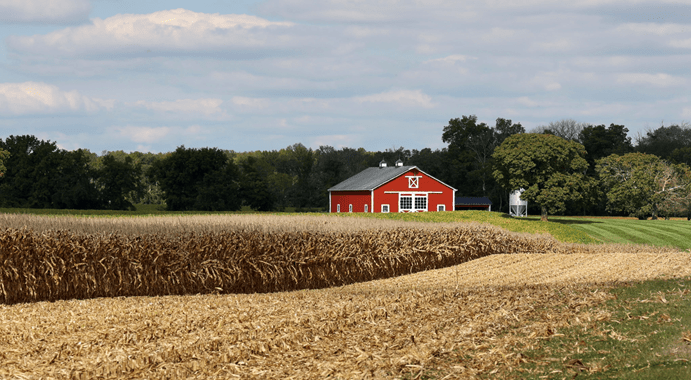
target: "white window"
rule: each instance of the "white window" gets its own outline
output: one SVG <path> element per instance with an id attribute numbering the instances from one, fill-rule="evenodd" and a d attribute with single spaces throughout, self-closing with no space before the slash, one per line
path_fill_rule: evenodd
<path id="1" fill-rule="evenodd" d="M 437 207 L 437 211 L 445 211 L 445 205 L 443 204 L 439 204 Z"/>
<path id="2" fill-rule="evenodd" d="M 399 209 L 401 210 L 410 211 L 412 208 L 413 203 L 412 201 L 413 197 L 411 196 L 401 196 L 399 200 Z"/>
<path id="3" fill-rule="evenodd" d="M 340 213 L 340 204 L 338 204 L 337 207 L 337 213 Z"/>
<path id="4" fill-rule="evenodd" d="M 364 212 L 367 213 L 368 211 L 368 206 L 366 203 L 364 206 Z"/>
<path id="5" fill-rule="evenodd" d="M 381 212 L 384 213 L 389 213 L 389 205 L 387 204 L 383 204 L 381 207 Z"/>
<path id="6" fill-rule="evenodd" d="M 427 211 L 428 202 L 428 198 L 427 194 L 399 194 L 399 212 L 420 212 Z"/>
<path id="7" fill-rule="evenodd" d="M 409 181 L 409 188 L 419 188 L 419 177 L 408 177 Z"/>
<path id="8" fill-rule="evenodd" d="M 421 197 L 417 196 L 419 197 L 415 197 L 415 209 L 418 210 L 426 210 L 427 208 L 427 196 Z"/>
<path id="9" fill-rule="evenodd" d="M 349 207 L 349 212 L 352 213 L 353 209 L 352 204 L 350 204 Z"/>

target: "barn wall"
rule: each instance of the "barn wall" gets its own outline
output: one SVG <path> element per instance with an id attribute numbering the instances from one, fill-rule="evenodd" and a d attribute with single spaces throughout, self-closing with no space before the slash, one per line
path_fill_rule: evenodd
<path id="1" fill-rule="evenodd" d="M 375 212 L 381 212 L 381 204 L 390 204 L 390 212 L 399 212 L 399 197 L 398 193 L 393 193 L 387 194 L 386 191 L 403 191 L 411 193 L 430 192 L 443 192 L 440 194 L 428 194 L 428 211 L 437 211 L 437 205 L 444 204 L 446 211 L 454 211 L 454 191 L 447 186 L 430 177 L 424 173 L 414 169 L 375 189 L 374 194 Z M 409 189 L 409 179 L 405 176 L 420 176 L 418 189 Z"/>
<path id="2" fill-rule="evenodd" d="M 369 191 L 331 191 L 331 208 L 330 212 L 335 213 L 337 212 L 337 205 L 340 204 L 340 212 L 345 213 L 349 212 L 349 205 L 353 204 L 353 212 L 364 212 L 364 207 L 367 203 L 370 212 L 372 212 L 370 203 L 371 201 L 371 195 Z"/>

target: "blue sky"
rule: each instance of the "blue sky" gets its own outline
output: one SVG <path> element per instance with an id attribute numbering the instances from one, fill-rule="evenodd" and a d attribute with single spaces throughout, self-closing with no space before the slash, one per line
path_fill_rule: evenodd
<path id="1" fill-rule="evenodd" d="M 214 147 L 239 151 L 279 149 L 299 142 L 314 149 L 322 145 L 380 150 L 402 146 L 411 149 L 442 148 L 441 133 L 449 119 L 473 114 L 492 126 L 498 116 L 522 123 L 528 129 L 566 118 L 593 124 L 625 124 L 633 136 L 660 125 L 691 121 L 691 1 L 554 1 L 332 0 L 194 1 L 66 0 L 0 0 L 0 138 L 30 133 L 67 149 L 112 150 L 165 152 L 180 147 Z"/>

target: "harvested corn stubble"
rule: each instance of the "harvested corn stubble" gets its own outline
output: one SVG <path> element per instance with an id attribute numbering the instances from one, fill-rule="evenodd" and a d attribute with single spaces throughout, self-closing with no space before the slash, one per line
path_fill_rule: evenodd
<path id="1" fill-rule="evenodd" d="M 323 288 L 379 279 L 450 266 L 493 254 L 508 253 L 535 253 L 592 251 L 591 246 L 559 243 L 549 236 L 511 233 L 496 227 L 474 223 L 431 224 L 373 220 L 358 220 L 354 218 L 257 216 L 216 216 L 136 218 L 92 218 L 46 217 L 26 215 L 1 215 L 7 228 L 0 229 L 0 302 L 9 303 L 78 298 L 175 295 L 203 293 L 251 293 Z M 617 250 L 636 250 L 671 251 L 667 248 L 620 246 Z"/>
<path id="2" fill-rule="evenodd" d="M 522 353 L 559 330 L 585 319 L 586 308 L 611 298 L 597 283 L 686 275 L 691 267 L 691 255 L 664 248 L 633 246 L 585 246 L 561 244 L 549 237 L 514 234 L 490 226 L 474 224 L 425 224 L 370 221 L 320 217 L 211 217 L 123 219 L 19 217 L 0 216 L 4 229 L 0 231 L 1 286 L 6 305 L 0 305 L 0 378 L 245 378 L 249 379 L 398 378 L 440 373 L 444 379 L 465 378 L 509 372 L 527 360 Z M 216 294 L 158 297 L 164 294 L 248 292 L 263 292 L 353 284 L 346 286 L 264 294 Z M 129 297 L 59 300 L 120 295 L 141 295 Z M 44 300 L 56 302 L 15 303 Z"/>
<path id="3" fill-rule="evenodd" d="M 104 298 L 8 305 L 0 305 L 0 378 L 122 378 L 175 379 L 190 378 L 297 379 L 353 378 L 374 379 L 413 378 L 422 373 L 439 374 L 438 378 L 463 379 L 512 371 L 530 358 L 522 355 L 569 326 L 608 316 L 591 313 L 590 308 L 613 297 L 598 283 L 614 281 L 620 276 L 625 280 L 647 279 L 649 275 L 627 263 L 620 254 L 575 255 L 579 265 L 564 265 L 573 255 L 494 255 L 455 266 L 398 277 L 326 289 L 260 294 Z M 641 255 L 637 262 L 641 268 L 655 268 L 651 275 L 673 277 L 691 262 L 690 253 L 669 253 L 664 255 Z M 515 284 L 504 276 L 515 270 L 528 273 L 526 280 Z M 674 264 L 666 270 L 657 262 Z"/>

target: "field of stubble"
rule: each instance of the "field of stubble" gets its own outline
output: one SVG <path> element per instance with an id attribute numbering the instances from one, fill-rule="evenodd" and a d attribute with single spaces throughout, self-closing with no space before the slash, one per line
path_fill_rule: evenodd
<path id="1" fill-rule="evenodd" d="M 521 353 L 564 328 L 608 315 L 589 315 L 588 307 L 604 303 L 611 295 L 603 290 L 615 282 L 691 275 L 691 253 L 664 248 L 621 246 L 581 246 L 550 241 L 543 253 L 485 254 L 465 260 L 460 264 L 400 276 L 328 288 L 257 294 L 207 294 L 180 296 L 142 296 L 75 299 L 0 305 L 0 378 L 284 378 L 307 379 L 338 378 L 412 378 L 432 374 L 446 379 L 509 374 L 527 360 Z M 316 226 L 324 220 L 281 220 L 281 223 L 300 231 L 300 223 Z M 95 233 L 101 225 L 90 231 L 71 218 L 69 229 L 83 234 Z M 361 224 L 357 227 L 332 226 L 329 233 L 368 230 Z M 32 228 L 45 232 L 55 228 L 55 221 L 42 220 Z M 141 227 L 119 231 L 124 235 L 148 231 Z M 398 224 L 394 228 L 408 227 L 423 230 L 425 226 Z M 449 250 L 448 245 L 427 243 L 429 247 Z M 498 236 L 521 237 L 500 231 Z M 147 220 L 151 232 L 157 227 Z"/>

